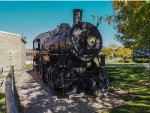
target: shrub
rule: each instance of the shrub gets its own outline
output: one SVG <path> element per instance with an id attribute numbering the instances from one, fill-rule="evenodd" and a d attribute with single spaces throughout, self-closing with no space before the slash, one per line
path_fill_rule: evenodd
<path id="1" fill-rule="evenodd" d="M 123 63 L 132 63 L 133 62 L 132 58 L 128 57 L 130 58 L 125 57 L 123 58 L 118 62 Z"/>
<path id="2" fill-rule="evenodd" d="M 149 59 L 147 58 L 135 58 L 132 60 L 136 63 L 148 63 L 149 61 Z"/>

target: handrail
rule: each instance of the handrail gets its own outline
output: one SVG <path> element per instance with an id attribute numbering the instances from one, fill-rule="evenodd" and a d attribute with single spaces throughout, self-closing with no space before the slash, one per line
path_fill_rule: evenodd
<path id="1" fill-rule="evenodd" d="M 5 113 L 19 113 L 18 110 L 14 96 L 15 93 L 14 88 L 15 84 L 14 86 L 14 66 L 11 66 L 10 71 L 7 76 L 6 78 L 5 87 Z"/>

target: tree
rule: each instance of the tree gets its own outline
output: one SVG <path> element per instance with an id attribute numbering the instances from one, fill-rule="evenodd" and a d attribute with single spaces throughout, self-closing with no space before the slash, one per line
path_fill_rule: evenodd
<path id="1" fill-rule="evenodd" d="M 108 47 L 106 47 L 102 48 L 102 53 L 106 55 L 107 58 L 112 57 L 131 57 L 132 55 L 132 49 L 123 47 L 124 46 L 119 46 L 115 44 L 109 44 Z"/>
<path id="2" fill-rule="evenodd" d="M 117 44 L 111 44 L 111 43 L 107 46 L 109 47 L 106 47 L 102 48 L 102 53 L 106 55 L 106 57 L 115 57 L 116 56 L 116 52 L 119 46 L 115 45 Z"/>
<path id="3" fill-rule="evenodd" d="M 137 48 L 147 48 L 149 44 L 150 38 L 150 34 L 149 36 L 150 30 L 150 3 L 147 1 L 114 1 L 113 4 L 114 14 L 112 19 L 115 24 L 115 30 L 116 28 L 118 32 L 116 35 L 116 39 L 120 42 L 126 47 Z"/>
<path id="4" fill-rule="evenodd" d="M 116 53 L 118 57 L 131 57 L 132 55 L 132 50 L 129 48 L 120 47 L 120 49 L 118 49 L 118 51 Z"/>
<path id="5" fill-rule="evenodd" d="M 111 52 L 110 48 L 104 47 L 102 49 L 102 53 L 107 57 L 111 57 Z"/>

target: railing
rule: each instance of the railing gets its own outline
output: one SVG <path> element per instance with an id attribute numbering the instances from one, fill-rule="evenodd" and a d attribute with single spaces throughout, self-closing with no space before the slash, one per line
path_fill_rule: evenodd
<path id="1" fill-rule="evenodd" d="M 16 103 L 16 100 L 14 95 L 16 94 L 15 86 L 14 79 L 14 68 L 15 67 L 11 66 L 10 71 L 7 76 L 5 84 L 5 113 L 19 113 L 18 110 Z"/>

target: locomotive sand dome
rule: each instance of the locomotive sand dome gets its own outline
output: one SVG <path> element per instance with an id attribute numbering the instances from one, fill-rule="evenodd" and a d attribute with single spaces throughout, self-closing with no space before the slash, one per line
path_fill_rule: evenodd
<path id="1" fill-rule="evenodd" d="M 104 71 L 102 67 L 98 67 L 95 62 L 93 58 L 97 58 L 100 51 L 102 47 L 102 38 L 100 33 L 97 28 L 97 27 L 90 23 L 86 22 L 82 22 L 82 12 L 84 12 L 80 9 L 74 9 L 73 12 L 73 24 L 71 28 L 69 24 L 65 23 L 60 24 L 57 28 L 51 31 L 38 35 L 33 42 L 33 46 L 35 55 L 34 58 L 34 62 L 36 63 L 36 67 L 38 71 L 42 76 L 42 78 L 44 82 L 49 84 L 53 89 L 64 94 L 69 94 L 78 92 L 84 89 L 84 90 L 87 89 L 93 92 L 98 90 L 102 90 L 107 89 L 110 81 L 109 77 L 104 74 Z"/>

